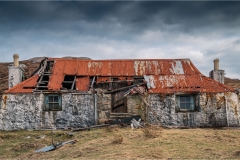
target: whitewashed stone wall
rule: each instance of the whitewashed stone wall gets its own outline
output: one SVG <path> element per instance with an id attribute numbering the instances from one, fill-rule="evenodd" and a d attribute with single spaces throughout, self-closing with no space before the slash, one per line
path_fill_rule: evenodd
<path id="1" fill-rule="evenodd" d="M 24 71 L 20 66 L 10 66 L 8 67 L 9 69 L 9 88 L 11 88 L 20 83 L 21 82 L 22 82 Z"/>
<path id="2" fill-rule="evenodd" d="M 25 129 L 29 129 L 36 128 L 41 126 L 41 114 L 42 106 L 44 98 L 43 95 L 39 94 L 22 94 L 14 95 L 8 94 L 2 96 L 2 101 L 0 111 L 0 130 L 4 130 Z"/>
<path id="3" fill-rule="evenodd" d="M 44 98 L 45 100 L 44 94 L 38 93 L 33 93 L 29 94 L 3 94 L 0 103 L 0 130 L 31 129 L 37 129 L 51 127 L 63 128 L 68 127 L 87 127 L 95 124 L 94 96 L 91 94 L 82 94 L 62 93 L 62 111 L 42 111 L 45 104 Z M 166 126 L 193 126 L 198 127 L 227 126 L 229 122 L 229 126 L 239 126 L 240 113 L 239 112 L 239 96 L 234 93 L 208 94 L 204 93 L 204 94 L 197 95 L 195 99 L 196 111 L 192 112 L 177 112 L 175 108 L 176 104 L 175 95 L 162 96 L 158 94 L 152 94 L 148 95 L 148 102 L 150 105 L 148 109 L 148 122 L 152 124 L 160 124 Z M 128 97 L 128 111 L 135 114 L 141 112 L 143 117 L 144 115 L 146 105 L 141 101 L 137 95 Z M 104 97 L 101 101 L 101 96 L 97 95 L 99 99 L 98 106 L 99 119 L 103 118 L 107 118 L 106 112 L 110 112 L 110 98 Z M 227 102 L 228 122 L 227 124 L 226 103 Z M 104 117 L 100 115 L 104 113 Z"/>
<path id="4" fill-rule="evenodd" d="M 175 95 L 169 95 L 161 98 L 158 94 L 149 94 L 149 101 L 150 107 L 148 110 L 148 119 L 149 123 L 156 124 L 160 124 L 164 126 L 185 126 L 204 127 L 227 126 L 239 126 L 239 106 L 238 95 L 234 93 L 228 93 L 208 94 L 204 93 L 204 94 L 197 95 L 195 101 L 196 111 L 192 112 L 177 112 L 175 108 L 176 104 Z M 226 111 L 226 105 L 225 96 L 227 100 L 227 113 Z M 228 113 L 228 123 L 227 120 L 227 115 Z"/>
<path id="5" fill-rule="evenodd" d="M 37 129 L 49 127 L 58 127 L 62 128 L 67 127 L 84 127 L 96 124 L 95 123 L 94 114 L 94 98 L 92 94 L 86 94 L 74 95 L 70 93 L 62 94 L 62 111 L 43 111 L 44 103 L 45 103 L 44 98 L 44 94 L 35 93 L 31 94 L 8 94 L 2 95 L 2 98 L 0 108 L 0 130 L 30 129 Z"/>

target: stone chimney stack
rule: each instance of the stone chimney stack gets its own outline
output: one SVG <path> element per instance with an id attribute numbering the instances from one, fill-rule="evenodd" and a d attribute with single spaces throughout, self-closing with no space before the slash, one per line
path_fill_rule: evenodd
<path id="1" fill-rule="evenodd" d="M 19 65 L 19 56 L 18 54 L 14 54 L 13 57 L 13 61 L 14 61 L 13 65 L 8 67 L 9 71 L 9 88 L 11 88 L 23 81 L 24 77 L 24 70 L 22 66 L 23 65 Z"/>
<path id="2" fill-rule="evenodd" d="M 211 78 L 223 84 L 224 84 L 225 71 L 224 70 L 220 70 L 219 67 L 219 59 L 217 58 L 213 61 L 214 63 L 214 70 L 212 70 L 209 74 L 210 78 Z"/>

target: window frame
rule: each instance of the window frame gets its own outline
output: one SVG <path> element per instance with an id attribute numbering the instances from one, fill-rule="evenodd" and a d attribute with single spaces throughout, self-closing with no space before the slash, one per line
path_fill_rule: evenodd
<path id="1" fill-rule="evenodd" d="M 176 105 L 175 109 L 176 107 L 176 112 L 192 112 L 196 111 L 195 96 L 196 95 L 188 94 L 179 94 L 181 95 L 176 95 Z M 190 100 L 188 104 L 190 104 L 190 109 L 182 108 L 181 109 L 181 105 L 179 104 L 183 103 L 187 104 L 188 101 L 183 101 L 182 103 L 180 97 L 189 97 L 190 99 Z"/>
<path id="2" fill-rule="evenodd" d="M 45 94 L 45 100 L 44 109 L 42 110 L 47 111 L 62 111 L 62 98 L 61 94 Z M 49 102 L 50 97 L 53 97 L 53 101 L 51 102 Z M 57 101 L 55 103 L 54 97 L 58 97 Z M 58 107 L 56 108 L 55 109 L 54 104 L 58 104 Z M 53 107 L 50 107 L 50 104 L 53 104 Z"/>

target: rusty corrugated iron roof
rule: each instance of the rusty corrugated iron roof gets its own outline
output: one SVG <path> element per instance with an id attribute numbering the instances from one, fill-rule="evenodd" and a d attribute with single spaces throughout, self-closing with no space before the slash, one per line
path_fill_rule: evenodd
<path id="1" fill-rule="evenodd" d="M 164 59 L 142 60 L 77 60 L 55 59 L 49 59 L 55 61 L 53 71 L 53 75 L 60 75 L 65 74 L 69 75 L 90 76 L 132 76 L 155 75 L 161 75 L 182 74 L 201 74 L 199 71 L 192 63 L 189 59 L 178 59 L 174 60 Z"/>
<path id="2" fill-rule="evenodd" d="M 37 84 L 37 81 L 39 77 L 39 75 L 35 75 L 17 85 L 5 91 L 4 93 L 29 93 L 33 92 L 33 86 L 34 88 Z"/>
<path id="3" fill-rule="evenodd" d="M 150 76 L 145 76 L 145 79 L 148 83 L 149 93 L 172 93 L 181 92 L 185 93 L 187 92 L 191 93 L 206 92 L 216 93 L 221 92 L 230 92 L 235 90 L 228 86 L 227 86 L 216 81 L 210 78 L 206 77 L 202 75 L 148 75 Z"/>
<path id="4" fill-rule="evenodd" d="M 134 77 L 140 76 L 144 76 L 149 83 L 148 85 L 149 93 L 164 93 L 187 92 L 230 92 L 234 91 L 234 89 L 211 79 L 203 75 L 193 64 L 189 59 L 147 59 L 125 60 L 83 60 L 71 59 L 49 58 L 48 60 L 54 61 L 54 64 L 48 85 L 48 90 L 60 90 L 65 75 L 71 75 L 83 78 L 77 78 L 76 85 L 76 90 L 81 91 L 87 91 L 88 89 L 87 85 L 83 83 L 90 83 L 89 76 L 97 76 L 97 83 L 105 81 L 111 79 L 108 77 L 117 77 L 120 79 L 124 79 L 130 80 Z M 27 92 L 31 91 L 23 88 L 23 84 L 32 86 L 29 81 L 25 81 L 14 87 L 14 90 L 8 90 L 4 93 L 12 93 Z M 36 78 L 34 83 L 35 85 L 37 82 L 37 78 Z"/>

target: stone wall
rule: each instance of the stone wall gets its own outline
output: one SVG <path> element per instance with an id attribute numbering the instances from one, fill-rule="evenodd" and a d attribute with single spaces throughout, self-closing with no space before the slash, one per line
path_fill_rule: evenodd
<path id="1" fill-rule="evenodd" d="M 148 111 L 149 112 L 148 117 L 149 123 L 156 124 L 160 124 L 166 126 L 187 126 L 204 127 L 227 126 L 239 126 L 239 117 L 240 119 L 239 112 L 238 95 L 234 93 L 227 93 L 209 94 L 206 93 L 202 94 L 196 95 L 195 100 L 196 111 L 190 112 L 177 112 L 175 109 L 176 104 L 175 95 L 170 95 L 163 97 L 157 94 L 153 94 L 149 95 L 149 99 L 150 107 Z M 226 101 L 227 103 L 227 115 L 226 112 Z"/>
<path id="2" fill-rule="evenodd" d="M 55 126 L 58 128 L 73 127 L 87 127 L 95 124 L 94 107 L 94 96 L 91 94 L 81 94 L 63 93 L 62 96 L 62 111 L 43 111 L 42 114 L 42 124 L 44 127 L 48 127 Z"/>
<path id="3" fill-rule="evenodd" d="M 128 113 L 130 113 L 136 115 L 140 115 L 142 119 L 142 120 L 146 121 L 146 106 L 139 96 L 137 95 L 131 95 L 127 97 L 127 101 Z"/>
<path id="4" fill-rule="evenodd" d="M 5 130 L 24 129 L 28 129 L 37 128 L 41 126 L 41 113 L 43 101 L 44 98 L 42 94 L 20 94 L 16 95 L 6 94 L 2 96 L 2 101 L 0 111 L 0 130 Z"/>
<path id="5" fill-rule="evenodd" d="M 100 90 L 98 94 L 98 109 L 99 123 L 105 123 L 110 118 L 111 110 L 111 94 L 103 94 Z M 141 116 L 143 120 L 147 120 L 145 119 L 146 115 L 146 107 L 144 103 L 140 98 L 138 95 L 131 95 L 127 96 L 127 113 L 135 115 L 139 115 Z"/>
<path id="6" fill-rule="evenodd" d="M 100 125 L 101 123 L 105 123 L 108 119 L 110 117 L 111 109 L 111 94 L 104 94 L 102 90 L 101 92 L 99 89 L 97 96 L 98 96 L 97 108 L 98 106 L 98 117 Z"/>
<path id="7" fill-rule="evenodd" d="M 33 93 L 31 94 L 3 94 L 0 102 L 0 130 L 31 129 L 38 129 L 52 127 L 62 128 L 69 127 L 87 127 L 95 124 L 95 120 L 94 95 L 86 93 L 79 94 L 69 93 L 62 93 L 62 111 L 42 111 L 45 104 L 45 100 L 44 94 L 38 93 Z M 144 96 L 150 105 L 148 109 L 148 114 L 146 114 L 146 106 L 138 95 L 132 95 L 127 97 L 128 114 L 129 113 L 141 115 L 143 120 L 146 116 L 149 123 L 154 124 L 158 124 L 166 126 L 189 126 L 202 127 L 225 126 L 239 126 L 239 96 L 234 93 L 228 93 L 208 94 L 204 93 L 195 96 L 195 101 L 196 111 L 190 112 L 178 112 L 175 107 L 176 105 L 175 95 L 169 95 L 165 96 L 157 94 L 152 94 Z M 98 93 L 98 113 L 99 121 L 109 118 L 111 111 L 111 95 Z M 227 115 L 226 112 L 226 103 L 227 105 Z"/>
<path id="8" fill-rule="evenodd" d="M 28 129 L 37 129 L 51 127 L 56 127 L 60 128 L 69 127 L 84 127 L 96 124 L 95 123 L 94 110 L 94 96 L 91 94 L 76 94 L 66 93 L 62 94 L 62 111 L 43 111 L 42 109 L 45 103 L 44 98 L 44 94 L 36 93 L 31 94 L 8 94 L 2 95 L 2 101 L 0 111 L 0 130 Z"/>
<path id="9" fill-rule="evenodd" d="M 24 70 L 19 66 L 9 66 L 9 88 L 11 88 L 20 83 L 21 82 L 22 82 L 24 74 Z"/>
<path id="10" fill-rule="evenodd" d="M 223 70 L 213 70 L 209 73 L 209 77 L 223 84 L 224 84 L 225 75 L 225 71 Z"/>

